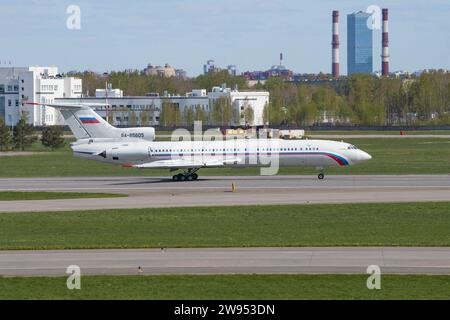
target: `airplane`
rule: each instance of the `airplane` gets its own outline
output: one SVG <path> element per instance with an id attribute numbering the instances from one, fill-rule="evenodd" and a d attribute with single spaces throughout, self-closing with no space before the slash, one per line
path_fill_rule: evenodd
<path id="1" fill-rule="evenodd" d="M 155 129 L 151 127 L 117 128 L 111 125 L 91 108 L 97 105 L 105 106 L 107 104 L 78 103 L 70 104 L 26 103 L 33 105 L 53 107 L 60 111 L 77 140 L 70 144 L 75 157 L 140 169 L 168 169 L 172 171 L 183 171 L 172 176 L 172 181 L 192 181 L 198 179 L 198 170 L 205 168 L 242 167 L 256 167 L 267 168 L 274 164 L 280 167 L 313 167 L 319 170 L 318 179 L 324 179 L 324 169 L 330 167 L 354 165 L 371 159 L 371 155 L 349 143 L 326 140 L 241 139 L 204 141 L 204 139 L 191 141 L 155 141 Z"/>

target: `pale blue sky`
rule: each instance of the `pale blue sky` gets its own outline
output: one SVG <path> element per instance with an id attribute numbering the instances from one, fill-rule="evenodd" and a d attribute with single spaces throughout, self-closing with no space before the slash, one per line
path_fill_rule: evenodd
<path id="1" fill-rule="evenodd" d="M 219 66 L 236 64 L 239 71 L 268 69 L 272 64 L 277 64 L 279 52 L 283 52 L 286 66 L 296 72 L 330 72 L 331 58 L 331 10 L 338 9 L 341 15 L 341 72 L 346 74 L 346 14 L 365 9 L 370 5 L 390 8 L 390 36 L 391 70 L 408 70 L 413 71 L 425 68 L 450 68 L 450 0 L 393 0 L 389 1 L 341 0 L 318 0 L 314 1 L 282 0 L 133 0 L 126 1 L 118 0 L 0 0 L 0 27 L 2 31 L 0 61 L 11 61 L 14 66 L 41 65 L 56 65 L 63 71 L 88 69 L 102 72 L 130 68 L 142 69 L 149 62 L 156 64 L 169 63 L 175 67 L 187 70 L 189 76 L 194 76 L 202 72 L 202 67 L 207 59 L 214 59 Z M 73 4 L 81 8 L 81 30 L 67 30 L 66 25 L 66 7 Z M 374 31 L 374 69 L 380 69 L 380 53 L 381 31 Z"/>

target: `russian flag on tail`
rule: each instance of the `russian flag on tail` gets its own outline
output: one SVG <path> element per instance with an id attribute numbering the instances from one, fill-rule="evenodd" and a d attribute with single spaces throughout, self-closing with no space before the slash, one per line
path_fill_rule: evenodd
<path id="1" fill-rule="evenodd" d="M 92 124 L 101 123 L 94 117 L 79 117 L 80 121 L 84 124 Z"/>

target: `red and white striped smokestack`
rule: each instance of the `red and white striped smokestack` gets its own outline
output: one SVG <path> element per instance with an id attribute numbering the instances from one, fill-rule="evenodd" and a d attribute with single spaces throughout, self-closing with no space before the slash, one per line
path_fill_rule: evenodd
<path id="1" fill-rule="evenodd" d="M 339 77 L 339 11 L 334 10 L 332 14 L 332 24 L 333 22 L 332 29 L 332 74 L 335 78 Z"/>
<path id="2" fill-rule="evenodd" d="M 382 75 L 384 76 L 388 76 L 389 74 L 389 48 L 388 27 L 388 9 L 384 8 L 383 10 L 382 8 L 382 17 L 383 21 L 382 28 Z"/>

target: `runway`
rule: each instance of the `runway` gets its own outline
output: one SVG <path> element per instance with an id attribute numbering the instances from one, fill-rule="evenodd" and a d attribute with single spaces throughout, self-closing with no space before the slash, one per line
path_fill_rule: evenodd
<path id="1" fill-rule="evenodd" d="M 366 273 L 368 265 L 378 265 L 384 274 L 450 274 L 450 248 L 403 248 L 399 247 L 369 248 L 355 248 L 217 248 L 195 249 L 134 249 L 112 250 L 72 250 L 50 251 L 0 251 L 0 276 L 67 276 L 65 272 L 69 265 L 78 265 L 84 275 L 180 274 L 295 274 L 299 273 L 312 274 L 333 274 Z"/>
<path id="2" fill-rule="evenodd" d="M 32 178 L 0 179 L 0 190 L 96 192 L 125 193 L 130 197 L 100 199 L 33 200 L 29 201 L 0 201 L 0 212 L 56 211 L 125 208 L 175 207 L 192 206 L 260 205 L 279 204 L 349 203 L 384 202 L 445 201 L 450 201 L 450 175 L 375 175 L 353 176 L 341 175 L 337 176 L 326 176 L 324 180 L 319 180 L 314 176 L 260 176 L 214 177 L 204 176 L 194 182 L 172 182 L 168 177 L 85 177 L 63 178 Z M 237 188 L 232 192 L 232 183 Z"/>

